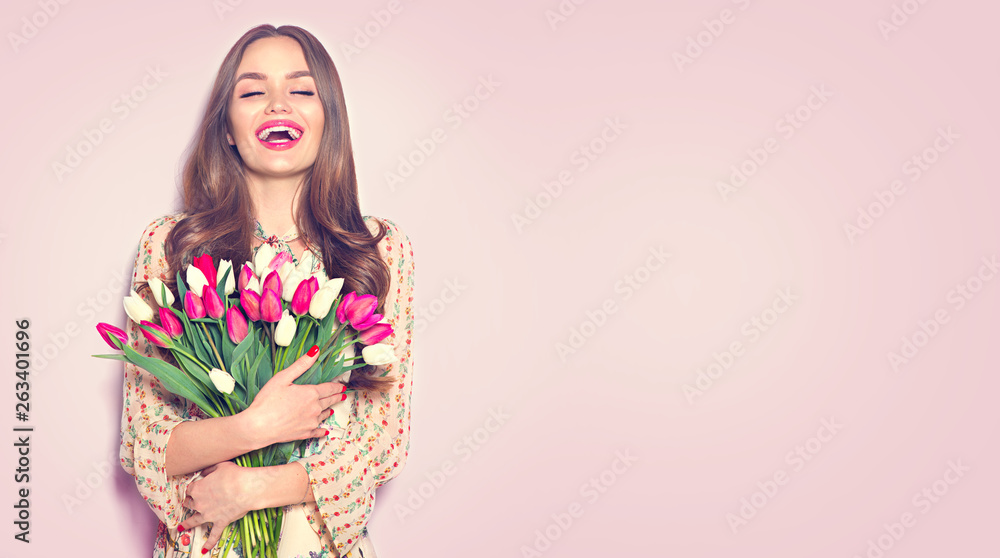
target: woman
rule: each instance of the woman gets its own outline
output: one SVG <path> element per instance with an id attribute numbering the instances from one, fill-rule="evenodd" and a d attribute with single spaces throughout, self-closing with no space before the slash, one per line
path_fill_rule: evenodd
<path id="1" fill-rule="evenodd" d="M 219 553 L 222 530 L 250 510 L 286 506 L 278 557 L 375 556 L 365 528 L 378 487 L 398 474 L 408 455 L 414 259 L 408 238 L 394 222 L 361 216 L 346 110 L 339 77 L 329 55 L 315 37 L 298 27 L 261 25 L 247 32 L 232 48 L 220 67 L 193 151 L 183 172 L 184 211 L 152 221 L 140 240 L 132 286 L 156 310 L 147 282 L 157 276 L 173 289 L 177 273 L 201 253 L 236 262 L 250 261 L 253 248 L 266 242 L 279 251 L 289 251 L 297 267 L 345 279 L 343 292 L 373 293 L 395 333 L 385 341 L 395 346 L 396 364 L 355 369 L 347 386 L 358 389 L 347 394 L 342 383 L 303 386 L 290 383 L 317 358 L 307 354 L 269 381 L 249 409 L 232 417 L 206 418 L 195 406 L 164 390 L 150 373 L 126 363 L 120 463 L 136 480 L 140 493 L 160 520 L 154 556 L 167 558 Z M 244 453 L 280 441 L 313 438 L 304 458 L 276 467 L 242 468 L 228 460 Z M 162 358 L 129 320 L 129 341 L 135 350 Z"/>

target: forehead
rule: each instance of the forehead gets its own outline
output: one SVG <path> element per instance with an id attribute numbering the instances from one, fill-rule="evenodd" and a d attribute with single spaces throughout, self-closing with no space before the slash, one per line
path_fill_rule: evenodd
<path id="1" fill-rule="evenodd" d="M 247 71 L 262 72 L 266 74 L 281 72 L 282 73 L 295 70 L 309 70 L 302 48 L 297 41 L 289 37 L 269 37 L 252 42 L 245 50 L 238 67 L 237 74 Z M 273 72 L 268 72 L 269 68 Z"/>

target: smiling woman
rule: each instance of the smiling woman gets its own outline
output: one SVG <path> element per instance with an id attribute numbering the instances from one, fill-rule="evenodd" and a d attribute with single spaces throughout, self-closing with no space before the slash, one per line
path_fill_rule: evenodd
<path id="1" fill-rule="evenodd" d="M 222 530 L 250 511 L 274 507 L 286 508 L 275 557 L 375 556 L 366 528 L 377 488 L 398 474 L 408 455 L 413 326 L 413 258 L 409 237 L 393 221 L 362 215 L 344 98 L 338 74 L 327 52 L 314 36 L 298 27 L 261 25 L 247 32 L 231 49 L 221 66 L 183 176 L 184 209 L 152 221 L 141 238 L 131 287 L 154 309 L 157 303 L 147 284 L 158 280 L 174 291 L 177 274 L 201 254 L 235 262 L 250 262 L 255 248 L 262 246 L 286 257 L 297 271 L 344 279 L 343 291 L 374 296 L 378 312 L 392 325 L 392 363 L 355 369 L 346 384 L 297 385 L 292 381 L 318 358 L 313 350 L 268 381 L 247 410 L 232 416 L 208 418 L 194 404 L 166 391 L 151 374 L 129 363 L 125 367 L 121 462 L 160 521 L 154 556 L 159 558 L 219 555 Z M 305 452 L 283 466 L 243 468 L 230 461 L 240 455 L 282 441 L 306 439 Z M 129 322 L 127 331 L 132 348 L 146 355 L 166 358 Z M 244 558 L 247 550 L 237 544 L 225 556 Z"/>

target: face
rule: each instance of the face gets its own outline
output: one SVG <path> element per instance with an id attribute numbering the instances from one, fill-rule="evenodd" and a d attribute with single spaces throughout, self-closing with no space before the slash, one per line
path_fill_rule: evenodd
<path id="1" fill-rule="evenodd" d="M 237 79 L 228 110 L 229 143 L 237 147 L 251 180 L 259 184 L 278 179 L 301 178 L 312 166 L 316 158 L 324 124 L 324 112 L 314 80 L 311 76 L 302 50 L 297 41 L 287 36 L 259 39 L 247 46 L 236 73 Z"/>

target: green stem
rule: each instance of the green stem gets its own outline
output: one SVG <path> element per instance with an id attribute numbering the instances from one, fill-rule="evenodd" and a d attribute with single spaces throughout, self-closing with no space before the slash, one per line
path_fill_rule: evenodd
<path id="1" fill-rule="evenodd" d="M 208 332 L 204 322 L 200 322 L 200 324 L 205 333 L 207 339 L 209 343 L 212 348 L 215 355 L 218 360 L 221 370 L 225 371 L 224 363 L 213 341 L 211 336 Z"/>

